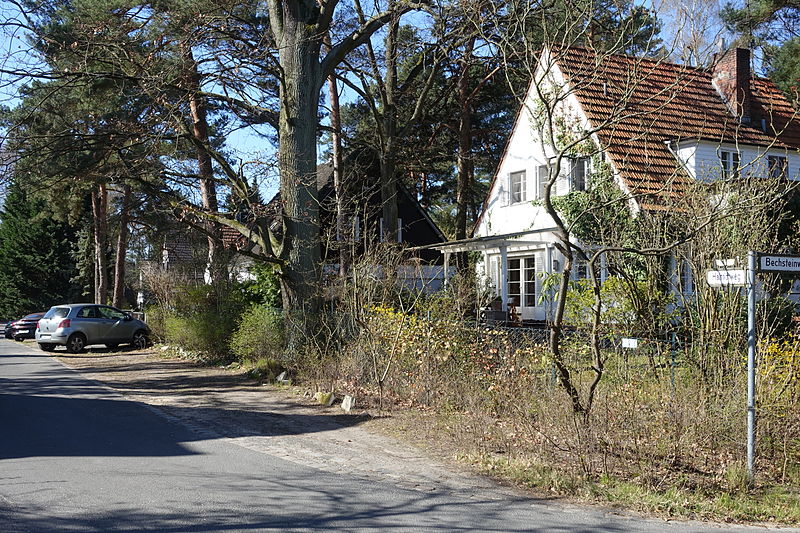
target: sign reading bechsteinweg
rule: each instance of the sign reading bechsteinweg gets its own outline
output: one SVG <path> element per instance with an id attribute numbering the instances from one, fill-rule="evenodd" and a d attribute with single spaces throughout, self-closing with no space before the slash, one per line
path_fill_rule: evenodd
<path id="1" fill-rule="evenodd" d="M 758 271 L 763 272 L 777 272 L 800 273 L 800 255 L 775 255 L 759 254 L 758 259 Z"/>

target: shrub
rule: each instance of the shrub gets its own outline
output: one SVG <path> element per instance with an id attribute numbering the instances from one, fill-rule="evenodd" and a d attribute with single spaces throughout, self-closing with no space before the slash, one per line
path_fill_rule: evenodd
<path id="1" fill-rule="evenodd" d="M 169 308 L 159 308 L 151 311 L 151 316 L 159 317 L 163 330 L 160 335 L 164 342 L 178 345 L 190 351 L 199 352 L 213 360 L 225 360 L 230 357 L 229 340 L 235 329 L 240 316 L 248 303 L 248 299 L 240 284 L 227 284 L 223 287 L 216 288 L 211 286 L 186 287 L 181 291 L 177 291 L 174 304 Z"/>
<path id="2" fill-rule="evenodd" d="M 237 327 L 230 340 L 230 350 L 241 362 L 251 362 L 263 359 L 268 360 L 278 360 L 282 358 L 285 342 L 283 319 L 281 310 L 259 305 L 254 305 L 242 314 Z"/>
<path id="3" fill-rule="evenodd" d="M 284 369 L 283 365 L 277 360 L 269 358 L 262 358 L 255 361 L 255 362 L 249 372 L 250 376 L 256 379 L 267 381 L 273 381 Z"/>

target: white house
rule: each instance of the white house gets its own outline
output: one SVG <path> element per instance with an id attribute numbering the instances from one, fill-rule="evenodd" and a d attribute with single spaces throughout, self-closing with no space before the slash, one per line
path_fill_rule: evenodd
<path id="1" fill-rule="evenodd" d="M 628 197 L 631 211 L 668 209 L 665 198 L 680 194 L 688 180 L 708 180 L 725 175 L 747 174 L 797 179 L 800 172 L 800 124 L 795 111 L 771 81 L 751 76 L 749 49 L 731 49 L 710 70 L 621 55 L 598 55 L 588 49 L 574 48 L 557 51 L 545 51 L 515 122 L 474 231 L 475 238 L 436 247 L 446 254 L 468 250 L 480 250 L 484 259 L 479 267 L 501 297 L 504 310 L 514 304 L 524 320 L 545 321 L 548 311 L 539 297 L 543 275 L 561 270 L 563 258 L 556 247 L 555 224 L 539 203 L 554 164 L 561 167 L 551 189 L 554 196 L 588 187 L 597 160 L 607 164 L 615 182 Z M 591 145 L 582 156 L 580 145 L 566 158 L 559 158 L 553 145 L 567 146 L 572 138 L 582 138 Z M 585 276 L 585 265 L 577 264 L 573 276 Z M 557 100 L 553 107 L 543 102 Z"/>

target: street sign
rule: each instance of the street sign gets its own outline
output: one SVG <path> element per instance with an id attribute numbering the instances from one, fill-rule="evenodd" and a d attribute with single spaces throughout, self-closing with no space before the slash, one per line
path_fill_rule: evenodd
<path id="1" fill-rule="evenodd" d="M 711 270 L 707 272 L 707 282 L 710 287 L 735 287 L 746 286 L 747 282 L 746 270 L 740 269 L 735 270 Z"/>
<path id="2" fill-rule="evenodd" d="M 792 255 L 772 254 L 774 255 L 758 254 L 758 270 L 761 272 L 777 272 L 800 273 L 800 255 Z"/>

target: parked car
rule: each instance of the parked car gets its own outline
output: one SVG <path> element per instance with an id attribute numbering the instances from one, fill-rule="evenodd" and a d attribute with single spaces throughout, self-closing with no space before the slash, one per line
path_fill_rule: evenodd
<path id="1" fill-rule="evenodd" d="M 18 320 L 14 321 L 11 327 L 11 336 L 14 340 L 21 341 L 25 339 L 34 339 L 38 322 L 46 314 L 43 312 L 29 314 Z"/>
<path id="2" fill-rule="evenodd" d="M 12 330 L 13 326 L 16 322 L 16 320 L 10 320 L 6 322 L 4 330 L 4 335 L 6 339 L 13 339 Z"/>
<path id="3" fill-rule="evenodd" d="M 87 345 L 102 344 L 112 348 L 122 344 L 130 344 L 136 348 L 143 348 L 149 345 L 150 329 L 145 323 L 118 309 L 103 305 L 86 303 L 82 304 L 66 304 L 52 307 L 39 322 L 35 337 L 40 348 L 45 351 L 53 351 L 57 345 L 64 345 L 70 353 L 80 353 Z"/>

